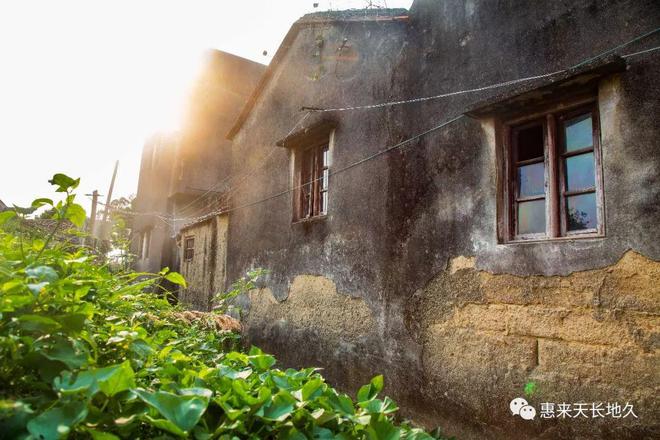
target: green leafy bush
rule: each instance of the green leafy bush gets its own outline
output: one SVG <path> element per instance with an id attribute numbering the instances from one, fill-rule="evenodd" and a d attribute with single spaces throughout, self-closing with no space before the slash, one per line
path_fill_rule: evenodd
<path id="1" fill-rule="evenodd" d="M 16 213 L 0 213 L 0 437 L 28 439 L 89 438 L 100 440 L 123 438 L 166 438 L 189 437 L 199 439 L 222 438 L 345 439 L 425 439 L 433 437 L 418 429 L 392 423 L 397 407 L 390 399 L 377 397 L 384 384 L 380 375 L 359 390 L 356 401 L 330 387 L 314 368 L 277 370 L 275 358 L 254 347 L 242 352 L 237 333 L 213 331 L 206 326 L 183 323 L 176 318 L 181 309 L 171 305 L 166 296 L 145 292 L 163 278 L 182 285 L 185 281 L 178 274 L 165 271 L 159 274 L 128 273 L 114 274 L 83 251 L 51 239 L 56 232 L 43 239 L 26 238 L 10 226 Z M 62 203 L 40 198 L 35 204 L 52 206 L 55 217 L 81 224 L 84 219 L 71 194 L 78 182 L 60 174 L 51 181 L 67 196 Z"/>

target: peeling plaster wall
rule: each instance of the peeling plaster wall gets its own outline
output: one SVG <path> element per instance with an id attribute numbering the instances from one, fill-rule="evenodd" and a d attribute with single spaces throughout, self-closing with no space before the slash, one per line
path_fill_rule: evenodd
<path id="1" fill-rule="evenodd" d="M 527 277 L 493 273 L 467 268 L 442 273 L 413 295 L 406 312 L 406 325 L 422 348 L 423 373 L 429 385 L 425 390 L 425 398 L 431 401 L 440 393 L 456 405 L 463 417 L 476 419 L 500 427 L 490 435 L 495 439 L 507 432 L 521 431 L 521 438 L 587 438 L 591 435 L 604 438 L 642 438 L 657 429 L 659 400 L 658 393 L 660 355 L 658 351 L 660 339 L 660 264 L 633 252 L 628 252 L 615 265 L 602 269 L 579 272 L 566 276 L 535 276 Z M 511 417 L 505 404 L 520 393 L 528 380 L 535 380 L 540 386 L 538 394 L 529 400 L 538 408 L 540 402 L 598 402 L 605 401 L 634 402 L 639 419 L 579 422 L 571 420 L 544 420 L 533 425 Z"/>
<path id="2" fill-rule="evenodd" d="M 285 366 L 321 366 L 331 382 L 351 392 L 374 374 L 385 374 L 386 392 L 397 400 L 406 416 L 429 427 L 441 426 L 461 439 L 574 439 L 587 438 L 630 439 L 658 437 L 658 321 L 660 314 L 660 219 L 659 86 L 660 51 L 630 61 L 627 71 L 603 79 L 597 88 L 601 115 L 606 238 L 517 244 L 497 243 L 494 137 L 486 121 L 465 119 L 331 179 L 329 213 L 324 220 L 292 224 L 292 199 L 285 195 L 229 213 L 228 280 L 236 279 L 254 266 L 272 270 L 265 289 L 247 298 L 246 340 L 274 353 Z M 300 105 L 335 106 L 381 102 L 472 88 L 567 67 L 652 29 L 660 22 L 660 9 L 655 1 L 542 1 L 533 3 L 511 0 L 416 0 L 408 24 L 316 24 L 301 30 L 234 142 L 235 171 L 252 167 L 268 154 L 269 162 L 249 183 L 234 193 L 236 207 L 262 199 L 288 188 L 290 155 L 286 149 L 270 150 L 298 121 Z M 386 109 L 329 114 L 337 123 L 331 167 L 340 168 L 448 120 L 491 96 L 484 92 Z M 631 401 L 640 419 L 586 421 L 526 421 L 511 416 L 507 405 L 529 379 L 539 382 L 539 401 Z M 319 33 L 331 53 L 345 36 L 365 57 L 351 75 L 328 74 L 311 79 L 318 66 L 314 54 Z M 629 52 L 660 45 L 657 35 Z M 313 115 L 300 125 L 309 126 L 321 116 Z"/>

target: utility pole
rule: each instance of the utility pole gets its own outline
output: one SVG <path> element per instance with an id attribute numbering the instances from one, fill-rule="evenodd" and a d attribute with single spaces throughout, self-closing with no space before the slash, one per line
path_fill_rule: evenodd
<path id="1" fill-rule="evenodd" d="M 88 231 L 89 236 L 84 239 L 84 244 L 89 240 L 92 247 L 95 247 L 95 241 L 94 232 L 96 223 L 98 200 L 99 195 L 98 190 L 94 190 L 92 194 L 85 194 L 92 197 L 92 204 L 91 209 L 90 220 L 88 224 L 87 233 Z"/>
<path id="2" fill-rule="evenodd" d="M 93 236 L 96 222 L 97 211 L 98 199 L 99 195 L 98 190 L 94 190 L 92 194 L 91 193 L 92 199 L 92 205 L 91 210 L 90 221 L 88 227 L 89 236 Z"/>
<path id="3" fill-rule="evenodd" d="M 107 220 L 110 209 L 111 208 L 112 194 L 118 169 L 119 161 L 116 161 L 111 181 L 108 194 L 106 200 L 105 208 L 103 218 L 103 223 L 105 224 Z"/>
<path id="4" fill-rule="evenodd" d="M 107 222 L 109 214 L 111 207 L 112 195 L 116 177 L 119 163 L 119 161 L 116 161 L 109 189 L 106 200 L 100 231 L 102 232 L 101 237 L 102 243 L 101 250 L 104 255 L 109 249 L 110 229 Z"/>

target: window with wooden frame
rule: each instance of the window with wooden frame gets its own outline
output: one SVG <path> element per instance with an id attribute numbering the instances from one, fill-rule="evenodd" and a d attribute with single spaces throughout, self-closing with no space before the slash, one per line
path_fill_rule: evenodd
<path id="1" fill-rule="evenodd" d="M 190 261 L 193 259 L 194 255 L 194 237 L 189 236 L 184 238 L 184 261 Z"/>
<path id="2" fill-rule="evenodd" d="M 508 241 L 599 236 L 604 235 L 604 221 L 601 164 L 599 119 L 596 104 L 592 103 L 567 110 L 553 111 L 538 113 L 531 118 L 519 118 L 504 125 L 504 136 L 506 163 L 504 175 L 506 179 L 502 225 L 505 229 L 504 240 Z"/>
<path id="3" fill-rule="evenodd" d="M 294 213 L 294 221 L 302 220 L 326 215 L 328 210 L 329 168 L 329 139 L 310 147 L 300 147 L 295 152 L 295 170 Z"/>

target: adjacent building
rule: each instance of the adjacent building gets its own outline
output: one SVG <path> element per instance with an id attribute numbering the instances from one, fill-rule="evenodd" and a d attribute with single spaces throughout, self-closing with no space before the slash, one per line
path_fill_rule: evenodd
<path id="1" fill-rule="evenodd" d="M 213 295 L 255 267 L 271 271 L 264 286 L 243 299 L 246 340 L 276 355 L 285 366 L 322 366 L 329 381 L 351 392 L 379 372 L 386 376 L 386 392 L 399 402 L 404 415 L 430 428 L 438 426 L 459 438 L 499 439 L 652 438 L 659 428 L 658 317 L 660 313 L 660 184 L 659 115 L 660 10 L 654 2 L 620 1 L 535 2 L 471 0 L 416 0 L 409 11 L 396 9 L 318 13 L 302 17 L 293 26 L 228 133 L 230 140 L 214 174 L 200 187 L 219 191 L 214 202 L 199 200 L 201 215 L 185 219 L 178 236 L 180 269 L 192 284 L 179 298 L 197 308 L 209 309 Z M 524 396 L 538 411 L 533 422 L 511 414 L 509 401 Z M 576 409 L 605 409 L 602 417 L 585 419 Z M 558 413 L 559 404 L 571 404 L 570 417 Z M 528 383 L 535 384 L 536 393 L 524 395 Z M 616 415 L 615 402 L 629 413 Z"/>
<path id="2" fill-rule="evenodd" d="M 231 157 L 230 141 L 226 139 L 226 134 L 237 117 L 264 70 L 265 66 L 225 52 L 212 50 L 206 54 L 202 70 L 195 82 L 189 97 L 184 121 L 179 132 L 157 134 L 148 139 L 143 149 L 137 195 L 133 207 L 136 213 L 133 230 L 132 252 L 135 256 L 134 266 L 138 271 L 157 272 L 166 267 L 175 268 L 179 266 L 179 255 L 177 251 L 176 236 L 181 226 L 206 213 L 209 206 L 220 206 L 222 193 L 227 187 L 221 180 L 229 176 Z"/>

